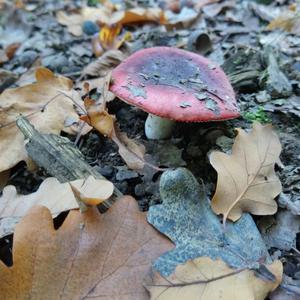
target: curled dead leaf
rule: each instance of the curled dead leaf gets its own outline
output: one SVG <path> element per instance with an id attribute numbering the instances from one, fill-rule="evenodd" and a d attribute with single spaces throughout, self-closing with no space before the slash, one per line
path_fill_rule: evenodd
<path id="1" fill-rule="evenodd" d="M 92 176 L 90 176 L 84 180 L 81 179 L 70 182 L 70 186 L 77 199 L 87 205 L 95 206 L 101 203 L 109 198 L 113 193 L 114 189 L 114 185 L 110 181 L 103 179 L 96 179 Z"/>
<path id="2" fill-rule="evenodd" d="M 144 158 L 145 152 L 145 146 L 132 139 L 128 138 L 127 134 L 122 132 L 115 125 L 114 135 L 113 133 L 112 140 L 118 145 L 119 149 L 118 150 L 120 155 L 126 163 L 129 168 L 135 170 L 140 170 L 144 168 L 145 162 Z"/>

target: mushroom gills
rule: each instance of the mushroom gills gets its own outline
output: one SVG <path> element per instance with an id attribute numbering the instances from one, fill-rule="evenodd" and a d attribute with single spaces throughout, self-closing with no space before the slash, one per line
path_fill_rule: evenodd
<path id="1" fill-rule="evenodd" d="M 146 120 L 145 125 L 145 133 L 148 139 L 152 139 L 157 140 L 170 138 L 172 134 L 172 130 L 176 121 L 164 118 L 155 115 L 149 114 Z"/>

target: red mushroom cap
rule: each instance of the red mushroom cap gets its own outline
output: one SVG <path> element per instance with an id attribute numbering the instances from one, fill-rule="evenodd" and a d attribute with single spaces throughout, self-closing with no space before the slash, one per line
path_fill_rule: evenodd
<path id="1" fill-rule="evenodd" d="M 239 116 L 239 113 L 233 89 L 223 70 L 208 59 L 194 53 L 169 47 L 156 47 L 141 50 L 136 52 L 125 60 L 117 67 L 112 71 L 112 83 L 110 89 L 115 95 L 127 103 L 134 105 L 149 113 L 165 118 L 172 119 L 177 121 L 194 122 L 199 122 L 231 119 Z"/>

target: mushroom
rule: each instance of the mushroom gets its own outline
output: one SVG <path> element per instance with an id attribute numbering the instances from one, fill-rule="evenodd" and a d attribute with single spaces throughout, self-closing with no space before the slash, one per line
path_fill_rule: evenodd
<path id="1" fill-rule="evenodd" d="M 235 118 L 239 116 L 239 112 L 236 101 L 233 89 L 230 83 L 222 69 L 208 59 L 200 55 L 183 50 L 169 47 L 154 47 L 135 52 L 114 69 L 112 73 L 112 83 L 109 89 L 119 98 L 129 104 L 136 106 L 149 113 L 145 125 L 145 133 L 148 139 L 165 139 L 171 136 L 174 121 L 191 122 L 200 122 L 224 120 Z"/>

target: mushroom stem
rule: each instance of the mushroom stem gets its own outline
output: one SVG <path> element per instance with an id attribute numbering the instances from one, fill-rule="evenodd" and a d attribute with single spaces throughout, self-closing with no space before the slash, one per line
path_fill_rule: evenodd
<path id="1" fill-rule="evenodd" d="M 149 114 L 146 120 L 145 125 L 145 133 L 148 139 L 155 139 L 157 140 L 170 138 L 171 137 L 173 126 L 174 128 L 175 121 L 164 118 L 150 114 Z"/>

